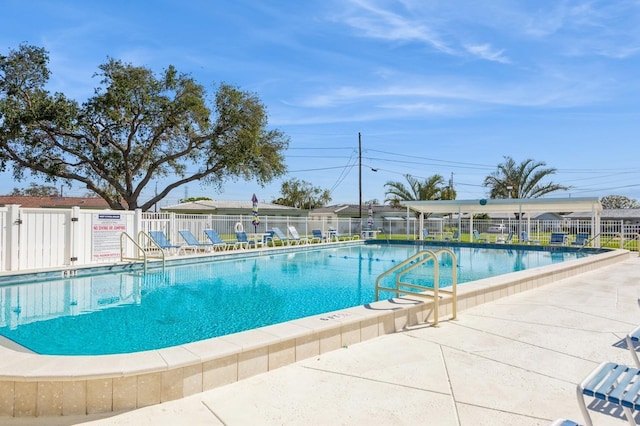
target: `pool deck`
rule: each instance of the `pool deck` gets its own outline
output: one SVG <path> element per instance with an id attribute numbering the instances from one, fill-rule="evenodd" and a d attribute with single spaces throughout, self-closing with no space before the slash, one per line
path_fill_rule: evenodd
<path id="1" fill-rule="evenodd" d="M 341 425 L 517 425 L 522 426 L 547 425 L 559 417 L 582 421 L 576 398 L 576 384 L 603 360 L 628 364 L 633 362 L 623 340 L 626 333 L 640 324 L 640 257 L 633 252 L 624 261 L 464 309 L 459 314 L 457 320 L 441 321 L 439 328 L 421 324 L 332 351 L 230 384 L 180 399 L 127 412 L 91 415 L 38 418 L 0 418 L 1 425 L 131 425 Z M 600 405 L 601 412 L 591 411 L 596 425 L 625 425 L 621 413 Z"/>

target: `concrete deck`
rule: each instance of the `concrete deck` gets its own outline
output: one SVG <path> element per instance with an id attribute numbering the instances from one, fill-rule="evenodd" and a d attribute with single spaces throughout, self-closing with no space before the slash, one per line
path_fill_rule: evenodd
<path id="1" fill-rule="evenodd" d="M 623 340 L 625 334 L 640 323 L 640 259 L 634 252 L 626 261 L 464 310 L 459 313 L 458 320 L 441 322 L 440 327 L 420 326 L 337 350 L 228 385 L 182 399 L 123 413 L 47 418 L 0 418 L 2 425 L 180 425 L 416 425 L 516 425 L 523 426 L 546 425 L 561 417 L 583 422 L 576 399 L 576 384 L 601 362 L 607 360 L 628 364 L 633 362 Z M 592 418 L 596 425 L 624 425 L 623 413 L 592 405 Z"/>

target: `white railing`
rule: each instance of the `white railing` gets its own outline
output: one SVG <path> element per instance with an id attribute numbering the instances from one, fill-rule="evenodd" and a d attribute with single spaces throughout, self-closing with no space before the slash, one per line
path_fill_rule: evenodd
<path id="1" fill-rule="evenodd" d="M 38 270 L 50 268 L 72 268 L 76 266 L 95 265 L 118 262 L 122 254 L 120 250 L 120 236 L 123 231 L 134 237 L 141 231 L 163 230 L 173 244 L 179 245 L 184 244 L 177 231 L 187 229 L 205 243 L 204 229 L 216 229 L 223 239 L 234 240 L 236 224 L 240 223 L 246 232 L 254 231 L 251 212 L 241 215 L 209 215 L 100 210 L 25 208 L 15 205 L 0 207 L 0 272 Z M 530 238 L 543 244 L 548 243 L 550 232 L 565 232 L 572 241 L 578 232 L 587 232 L 591 238 L 599 236 L 601 242 L 613 247 L 638 250 L 639 224 L 627 224 L 622 221 L 601 221 L 601 228 L 593 231 L 591 221 L 561 220 L 483 220 L 473 219 L 473 227 L 491 242 L 508 234 L 510 229 L 514 234 L 513 242 L 517 242 L 521 231 L 526 231 Z M 341 235 L 359 234 L 361 229 L 376 230 L 379 238 L 419 239 L 419 221 L 414 218 L 383 218 L 374 216 L 372 227 L 368 223 L 368 217 L 359 218 L 326 218 L 259 216 L 260 222 L 256 231 L 264 232 L 278 226 L 286 234 L 288 226 L 294 226 L 301 236 L 310 236 L 313 229 L 321 229 L 324 236 L 330 228 L 336 228 Z M 425 220 L 425 228 L 439 239 L 451 236 L 457 229 L 461 236 L 470 235 L 470 220 Z M 136 257 L 134 247 L 125 257 Z"/>

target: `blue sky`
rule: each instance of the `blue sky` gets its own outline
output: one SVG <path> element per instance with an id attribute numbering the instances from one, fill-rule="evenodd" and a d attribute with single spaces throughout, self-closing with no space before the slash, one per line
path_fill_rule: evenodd
<path id="1" fill-rule="evenodd" d="M 292 140 L 285 155 L 289 174 L 263 188 L 251 182 L 228 182 L 221 193 L 194 183 L 173 192 L 160 205 L 173 204 L 185 196 L 232 200 L 250 199 L 253 192 L 264 202 L 279 197 L 281 181 L 295 177 L 332 191 L 332 203 L 359 201 L 358 133 L 362 139 L 362 200 L 385 199 L 385 182 L 404 181 L 405 173 L 424 179 L 436 173 L 452 179 L 460 200 L 486 197 L 483 181 L 507 155 L 519 162 L 531 158 L 558 169 L 551 181 L 572 187 L 553 196 L 589 197 L 617 194 L 640 200 L 640 3 L 636 0 L 494 0 L 490 1 L 374 0 L 94 1 L 0 0 L 0 52 L 4 54 L 24 43 L 41 46 L 50 51 L 52 77 L 49 88 L 82 102 L 99 83 L 93 73 L 110 57 L 159 71 L 171 64 L 209 89 L 224 81 L 257 94 L 269 110 L 270 126 L 284 131 Z M 29 180 L 17 184 L 7 172 L 1 176 L 0 194 L 28 185 Z M 64 194 L 82 196 L 87 192 L 77 186 Z"/>

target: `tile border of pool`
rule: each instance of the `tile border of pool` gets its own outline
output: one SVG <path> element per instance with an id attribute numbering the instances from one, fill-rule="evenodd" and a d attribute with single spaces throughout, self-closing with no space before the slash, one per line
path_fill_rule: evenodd
<path id="1" fill-rule="evenodd" d="M 20 352 L 0 345 L 0 416 L 35 417 L 89 414 L 131 410 L 181 398 L 231 383 L 337 349 L 398 331 L 433 320 L 433 303 L 405 297 L 351 308 L 230 335 L 163 349 L 127 354 L 92 356 L 51 356 Z M 612 250 L 597 255 L 467 283 L 458 287 L 458 311 L 623 261 L 629 257 L 629 251 Z M 451 300 L 447 299 L 440 303 L 440 321 L 445 321 L 451 316 Z"/>

